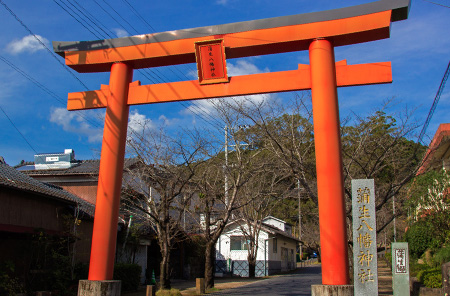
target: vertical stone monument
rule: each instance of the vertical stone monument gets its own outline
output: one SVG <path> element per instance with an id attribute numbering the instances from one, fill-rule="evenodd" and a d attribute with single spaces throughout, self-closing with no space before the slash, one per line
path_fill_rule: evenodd
<path id="1" fill-rule="evenodd" d="M 404 242 L 400 242 L 398 243 L 392 243 L 391 247 L 392 253 L 392 261 L 393 283 L 393 296 L 410 296 L 410 287 L 409 264 L 409 256 L 408 243 Z"/>
<path id="2" fill-rule="evenodd" d="M 442 268 L 442 285 L 443 295 L 446 296 L 450 296 L 450 262 L 446 262 L 448 263 L 443 264 L 441 268 Z"/>
<path id="3" fill-rule="evenodd" d="M 377 295 L 378 291 L 377 258 L 376 231 L 375 198 L 374 179 L 359 179 L 357 180 L 352 180 L 352 199 L 353 221 L 353 227 L 354 285 L 354 295 Z"/>

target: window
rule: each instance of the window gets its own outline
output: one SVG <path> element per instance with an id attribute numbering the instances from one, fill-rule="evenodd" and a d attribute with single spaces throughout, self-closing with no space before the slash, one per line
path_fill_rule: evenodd
<path id="1" fill-rule="evenodd" d="M 247 250 L 248 248 L 248 241 L 242 236 L 231 236 L 230 239 L 230 250 Z"/>
<path id="2" fill-rule="evenodd" d="M 273 240 L 273 253 L 277 253 L 277 240 L 275 237 Z"/>

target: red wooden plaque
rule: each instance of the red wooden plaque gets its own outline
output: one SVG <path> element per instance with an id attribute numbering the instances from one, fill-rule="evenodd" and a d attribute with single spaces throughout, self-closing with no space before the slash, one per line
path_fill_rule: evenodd
<path id="1" fill-rule="evenodd" d="M 225 52 L 224 50 L 223 39 L 215 39 L 217 40 L 204 41 L 195 43 L 197 66 L 198 70 L 199 84 L 205 84 L 220 83 L 229 82 L 227 74 Z"/>

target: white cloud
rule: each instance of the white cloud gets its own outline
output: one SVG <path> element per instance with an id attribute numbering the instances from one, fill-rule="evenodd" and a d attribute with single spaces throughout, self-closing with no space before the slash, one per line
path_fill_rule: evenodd
<path id="1" fill-rule="evenodd" d="M 18 54 L 24 52 L 34 53 L 36 51 L 45 49 L 45 48 L 36 38 L 36 37 L 44 44 L 48 47 L 49 45 L 49 41 L 45 38 L 39 35 L 28 35 L 19 40 L 18 39 L 14 40 L 7 45 L 6 50 L 11 53 L 14 54 Z"/>
<path id="2" fill-rule="evenodd" d="M 130 114 L 129 118 L 128 129 L 128 133 L 130 137 L 130 133 L 141 134 L 146 129 L 150 128 L 150 129 L 154 128 L 154 126 L 153 122 L 144 115 L 139 113 L 136 109 L 135 111 L 134 111 Z"/>
<path id="3" fill-rule="evenodd" d="M 118 36 L 116 37 L 122 38 L 120 37 L 125 37 L 129 36 L 129 33 L 123 29 L 119 28 L 113 28 L 114 33 Z"/>
<path id="4" fill-rule="evenodd" d="M 228 63 L 227 64 L 227 72 L 229 76 L 236 76 L 254 74 L 269 72 L 269 70 L 266 66 L 266 68 L 262 70 L 260 69 L 255 65 L 245 60 L 237 60 L 236 64 Z"/>
<path id="5" fill-rule="evenodd" d="M 228 2 L 228 0 L 217 0 L 216 3 L 220 5 L 226 5 Z"/>
<path id="6" fill-rule="evenodd" d="M 51 111 L 50 117 L 50 121 L 59 125 L 64 129 L 62 130 L 72 133 L 74 133 L 80 136 L 87 136 L 90 143 L 97 143 L 102 141 L 103 130 L 102 127 L 94 127 L 86 121 L 87 116 L 89 116 L 87 112 L 83 112 L 84 116 L 82 117 L 78 112 L 68 111 L 64 108 L 56 108 Z"/>

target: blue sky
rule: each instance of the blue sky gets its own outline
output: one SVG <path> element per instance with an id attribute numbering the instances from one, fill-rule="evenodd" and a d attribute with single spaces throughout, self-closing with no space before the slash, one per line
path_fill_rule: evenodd
<path id="1" fill-rule="evenodd" d="M 23 160 L 33 160 L 34 153 L 57 152 L 70 148 L 75 150 L 77 159 L 87 159 L 98 158 L 101 144 L 104 110 L 71 112 L 65 111 L 68 92 L 85 91 L 79 79 L 91 90 L 99 89 L 101 84 L 108 84 L 109 76 L 104 73 L 80 74 L 73 72 L 79 80 L 74 78 L 61 64 L 64 60 L 58 56 L 59 61 L 36 41 L 24 27 L 4 6 L 0 5 L 0 97 L 0 153 L 11 166 Z M 151 1 L 129 0 L 1 0 L 52 52 L 51 41 L 76 41 L 101 39 L 107 34 L 113 37 L 159 32 L 296 14 L 339 8 L 370 2 L 362 0 L 277 0 L 182 0 Z M 349 64 L 391 61 L 394 83 L 387 85 L 351 87 L 339 90 L 339 98 L 341 118 L 353 112 L 364 115 L 381 106 L 384 101 L 395 96 L 399 109 L 407 107 L 415 112 L 415 117 L 423 125 L 449 61 L 450 54 L 450 7 L 450 0 L 434 0 L 438 5 L 422 0 L 412 0 L 409 20 L 392 23 L 390 39 L 336 48 L 336 60 L 347 59 Z M 173 132 L 189 126 L 219 128 L 222 124 L 213 119 L 214 115 L 207 101 L 190 102 L 140 106 L 130 108 L 130 125 L 137 128 L 136 122 L 147 120 L 152 125 L 166 124 Z M 227 61 L 229 76 L 270 71 L 296 70 L 298 63 L 309 64 L 307 51 Z M 196 69 L 194 64 L 153 70 L 150 79 L 135 71 L 134 80 L 141 80 L 143 84 L 192 79 Z M 440 123 L 448 122 L 450 88 L 447 84 L 426 135 L 432 137 Z M 88 10 L 92 19 L 102 26 L 103 31 L 88 30 L 62 9 L 78 7 L 77 14 L 86 13 L 77 4 Z M 288 93 L 271 95 L 284 100 L 293 95 Z M 139 11 L 145 22 L 137 17 L 133 10 Z"/>

